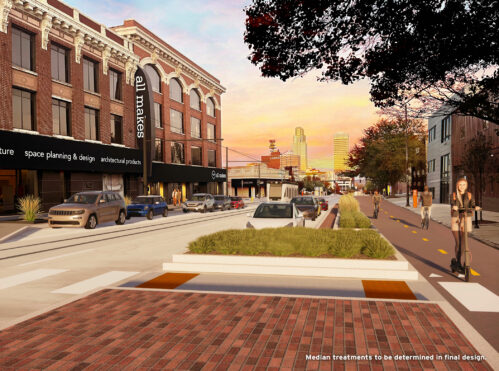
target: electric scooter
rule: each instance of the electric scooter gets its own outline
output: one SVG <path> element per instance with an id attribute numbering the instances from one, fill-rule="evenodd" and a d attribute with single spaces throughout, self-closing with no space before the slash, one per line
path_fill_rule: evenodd
<path id="1" fill-rule="evenodd" d="M 470 266 L 472 257 L 471 251 L 469 249 L 468 242 L 467 219 L 467 211 L 470 209 L 462 208 L 458 208 L 459 216 L 459 228 L 463 227 L 464 231 L 463 235 L 464 243 L 464 269 L 465 281 L 469 282 L 470 278 L 470 274 L 471 268 Z M 456 258 L 453 258 L 451 262 L 451 267 L 452 273 L 459 273 L 459 266 Z M 462 240 L 460 240 L 461 250 L 461 255 L 462 253 Z"/>

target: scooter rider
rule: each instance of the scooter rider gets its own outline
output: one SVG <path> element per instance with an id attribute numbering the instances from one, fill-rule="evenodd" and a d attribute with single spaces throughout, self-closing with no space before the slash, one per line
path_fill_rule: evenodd
<path id="1" fill-rule="evenodd" d="M 466 228 L 468 233 L 472 232 L 472 210 L 480 210 L 480 207 L 477 206 L 471 192 L 467 192 L 468 186 L 468 181 L 464 178 L 460 178 L 456 184 L 456 192 L 453 193 L 451 201 L 451 228 L 455 241 L 455 258 L 452 263 L 457 265 L 458 272 L 464 273 L 464 268 L 461 263 L 462 249 L 461 242 L 464 237 L 464 228 Z M 463 222 L 460 225 L 459 213 L 459 209 L 467 209 L 466 222 L 466 227 Z"/>

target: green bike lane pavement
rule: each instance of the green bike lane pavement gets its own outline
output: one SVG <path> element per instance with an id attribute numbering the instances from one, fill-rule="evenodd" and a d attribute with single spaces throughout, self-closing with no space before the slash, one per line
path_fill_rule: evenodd
<path id="1" fill-rule="evenodd" d="M 450 272 L 450 261 L 455 256 L 454 247 L 454 239 L 449 228 L 432 220 L 428 230 L 421 230 L 421 219 L 420 215 L 385 200 L 382 204 L 378 219 L 370 218 L 373 224 L 433 286 L 498 352 L 499 348 L 499 329 L 497 325 L 499 321 L 499 271 L 496 266 L 499 259 L 499 250 L 473 239 L 469 239 L 469 246 L 472 253 L 472 260 L 471 264 L 472 272 L 470 282 L 465 282 L 463 277 L 458 277 Z M 372 205 L 371 198 L 366 196 L 357 197 L 364 214 L 372 217 Z"/>

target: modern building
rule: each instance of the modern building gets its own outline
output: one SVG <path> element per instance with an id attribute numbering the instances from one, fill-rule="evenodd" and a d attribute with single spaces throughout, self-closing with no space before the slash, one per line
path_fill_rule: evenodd
<path id="1" fill-rule="evenodd" d="M 293 138 L 293 147 L 292 152 L 300 157 L 300 171 L 306 171 L 308 167 L 307 148 L 306 137 L 304 133 L 304 129 L 300 127 L 295 127 L 295 134 Z"/>
<path id="2" fill-rule="evenodd" d="M 181 188 L 185 196 L 198 190 L 220 193 L 226 178 L 226 171 L 221 168 L 221 94 L 226 91 L 215 78 L 135 21 L 129 20 L 113 30 L 94 21 L 77 10 L 57 0 L 2 1 L 0 8 L 3 17 L 0 26 L 0 142 L 0 213 L 13 211 L 18 197 L 28 194 L 40 196 L 44 211 L 76 192 L 87 190 L 114 190 L 126 195 L 134 196 L 142 192 L 142 169 L 150 163 L 144 163 L 137 139 L 139 127 L 136 117 L 136 70 L 142 68 L 152 81 L 154 107 L 152 114 L 157 128 L 151 135 L 156 149 L 148 182 L 150 192 L 168 196 L 175 185 Z"/>
<path id="3" fill-rule="evenodd" d="M 342 132 L 336 132 L 333 137 L 333 169 L 335 173 L 340 173 L 348 169 L 347 163 L 348 159 L 349 149 L 349 134 Z"/>

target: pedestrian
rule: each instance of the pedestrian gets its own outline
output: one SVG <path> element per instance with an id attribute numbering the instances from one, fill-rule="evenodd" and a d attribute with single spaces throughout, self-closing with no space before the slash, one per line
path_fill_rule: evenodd
<path id="1" fill-rule="evenodd" d="M 182 201 L 182 194 L 180 190 L 181 189 L 177 189 L 177 202 L 178 206 L 180 206 Z"/>
<path id="2" fill-rule="evenodd" d="M 172 193 L 172 197 L 173 205 L 176 206 L 177 200 L 177 195 L 176 188 L 174 188 Z"/>
<path id="3" fill-rule="evenodd" d="M 462 241 L 464 237 L 464 228 L 466 228 L 468 233 L 472 232 L 472 210 L 481 210 L 476 204 L 471 192 L 468 192 L 468 181 L 464 178 L 459 178 L 456 184 L 456 192 L 453 192 L 451 202 L 451 230 L 455 240 L 455 261 L 453 260 L 457 267 L 458 272 L 464 273 L 464 268 L 461 263 L 462 249 Z M 466 227 L 463 221 L 460 223 L 459 216 L 461 211 L 459 209 L 466 209 Z"/>

